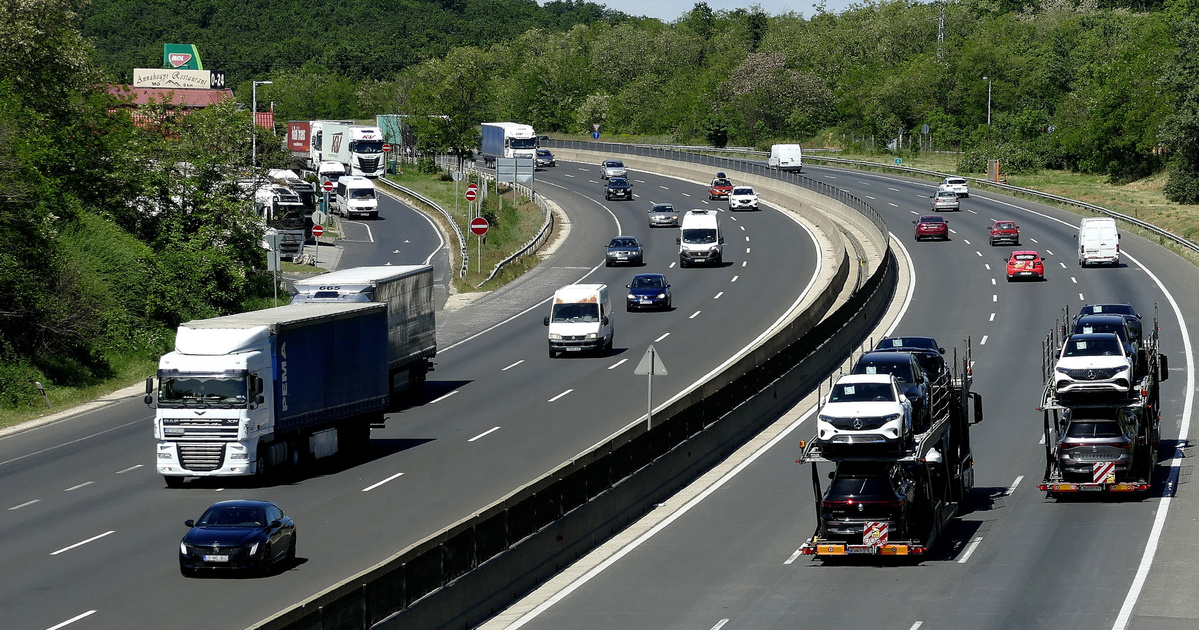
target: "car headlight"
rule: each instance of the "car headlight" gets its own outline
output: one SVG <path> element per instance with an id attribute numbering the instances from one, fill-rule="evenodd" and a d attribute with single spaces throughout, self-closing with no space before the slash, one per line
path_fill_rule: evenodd
<path id="1" fill-rule="evenodd" d="M 825 415 L 823 414 L 818 415 L 818 419 L 823 422 L 830 423 L 837 418 L 833 416 Z"/>
<path id="2" fill-rule="evenodd" d="M 588 333 L 586 336 L 587 339 L 593 339 L 597 338 L 597 333 L 591 332 L 593 333 Z"/>
<path id="3" fill-rule="evenodd" d="M 561 340 L 561 335 L 557 333 L 550 333 L 549 335 L 549 339 L 552 340 Z"/>
<path id="4" fill-rule="evenodd" d="M 883 417 L 884 422 L 887 423 L 899 420 L 902 418 L 903 414 L 898 413 L 894 414 L 891 414 Z"/>
<path id="5" fill-rule="evenodd" d="M 718 250 L 719 249 L 719 245 L 713 245 L 709 247 L 709 251 L 714 252 Z"/>
<path id="6" fill-rule="evenodd" d="M 637 299 L 637 296 L 633 294 L 629 293 L 627 296 L 628 301 L 629 300 L 633 300 Z"/>
<path id="7" fill-rule="evenodd" d="M 659 293 L 657 296 L 658 299 L 663 299 L 667 296 L 666 295 L 663 291 L 663 293 Z"/>
<path id="8" fill-rule="evenodd" d="M 250 557 L 256 555 L 259 546 L 259 542 L 255 542 L 250 548 L 249 553 Z"/>
<path id="9" fill-rule="evenodd" d="M 182 542 L 180 544 L 180 553 L 185 556 L 188 555 L 188 549 L 186 544 Z"/>
<path id="10" fill-rule="evenodd" d="M 1058 373 L 1063 374 L 1068 376 L 1070 370 L 1066 368 L 1060 367 L 1056 367 L 1055 370 Z"/>

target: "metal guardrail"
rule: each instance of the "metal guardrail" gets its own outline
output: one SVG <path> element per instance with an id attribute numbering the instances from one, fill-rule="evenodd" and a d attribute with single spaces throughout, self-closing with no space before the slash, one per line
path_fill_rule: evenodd
<path id="1" fill-rule="evenodd" d="M 976 184 L 1033 197 L 1083 209 L 1094 213 L 1111 217 L 1137 227 L 1195 253 L 1199 253 L 1199 244 L 1153 224 L 1104 207 L 1073 199 L 1036 190 L 975 177 L 963 177 Z M 832 163 L 883 169 L 941 178 L 957 175 L 897 165 L 816 155 L 805 149 L 805 159 Z M 678 150 L 720 152 L 738 154 L 768 156 L 767 152 L 742 147 L 722 148 L 681 145 L 634 145 L 643 147 L 658 146 L 663 149 Z"/>
<path id="2" fill-rule="evenodd" d="M 453 228 L 460 247 L 460 253 L 462 264 L 459 274 L 460 278 L 465 276 L 467 273 L 469 258 L 464 237 L 459 227 L 451 214 L 434 201 L 415 191 L 380 177 L 381 181 L 405 194 L 414 198 L 441 213 L 447 220 Z"/>

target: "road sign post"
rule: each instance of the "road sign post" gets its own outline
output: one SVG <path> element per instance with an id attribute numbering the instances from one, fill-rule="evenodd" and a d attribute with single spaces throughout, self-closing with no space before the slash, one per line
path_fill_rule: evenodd
<path id="1" fill-rule="evenodd" d="M 668 373 L 658 354 L 651 344 L 635 369 L 635 375 L 647 375 L 648 379 L 647 410 L 647 430 L 652 429 L 652 382 L 654 374 L 667 375 Z"/>
<path id="2" fill-rule="evenodd" d="M 478 237 L 477 271 L 481 274 L 481 243 L 482 239 L 487 232 L 489 227 L 488 221 L 481 216 L 472 220 L 470 224 L 470 231 Z"/>
<path id="3" fill-rule="evenodd" d="M 314 266 L 319 266 L 319 237 L 324 234 L 324 227 L 318 224 L 313 226 L 312 231 L 315 243 L 314 254 Z"/>

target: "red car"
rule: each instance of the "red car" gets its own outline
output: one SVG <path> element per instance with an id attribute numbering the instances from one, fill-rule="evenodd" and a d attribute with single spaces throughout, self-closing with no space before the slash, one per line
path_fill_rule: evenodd
<path id="1" fill-rule="evenodd" d="M 1016 246 L 1020 245 L 1019 238 L 1019 228 L 1013 221 L 1001 220 L 992 220 L 992 224 L 989 231 L 989 244 L 993 246 L 999 243 L 1009 243 Z"/>
<path id="2" fill-rule="evenodd" d="M 1007 264 L 1007 280 L 1011 281 L 1018 278 L 1035 278 L 1039 280 L 1045 280 L 1044 264 L 1038 252 L 1031 251 L 1016 251 L 1011 254 Z"/>
<path id="3" fill-rule="evenodd" d="M 720 199 L 728 199 L 733 187 L 732 183 L 723 172 L 718 172 L 712 182 L 709 188 L 709 200 Z"/>
<path id="4" fill-rule="evenodd" d="M 918 221 L 912 221 L 915 225 L 915 240 L 919 241 L 925 238 L 938 238 L 942 240 L 949 240 L 949 235 L 948 222 L 940 215 L 922 215 Z"/>

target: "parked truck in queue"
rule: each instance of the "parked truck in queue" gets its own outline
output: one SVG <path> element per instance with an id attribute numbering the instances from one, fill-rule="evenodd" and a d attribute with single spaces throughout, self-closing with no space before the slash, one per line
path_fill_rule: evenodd
<path id="1" fill-rule="evenodd" d="M 371 426 L 382 424 L 389 399 L 388 374 L 388 306 L 375 303 L 332 303 L 291 305 L 187 322 L 178 327 L 174 350 L 160 359 L 157 377 L 148 378 L 146 402 L 153 407 L 157 471 L 171 488 L 180 486 L 186 477 L 213 477 L 263 475 L 282 466 L 297 466 L 308 460 L 364 450 Z"/>
<path id="2" fill-rule="evenodd" d="M 953 368 L 937 374 L 932 387 L 932 425 L 908 439 L 866 440 L 831 440 L 820 436 L 801 442 L 803 452 L 799 462 L 811 464 L 817 524 L 814 534 L 800 546 L 799 553 L 823 558 L 858 554 L 900 556 L 925 554 L 934 546 L 954 518 L 967 511 L 974 482 L 974 463 L 970 440 L 970 425 L 982 421 L 981 396 L 972 391 L 969 342 L 960 364 L 955 350 Z M 871 418 L 862 416 L 848 426 L 852 428 L 859 424 L 869 432 Z M 820 470 L 828 470 L 829 485 L 822 488 Z M 968 410 L 973 399 L 975 415 L 971 421 Z M 894 411 L 885 408 L 881 421 Z M 851 382 L 860 384 L 861 376 Z"/>
<path id="3" fill-rule="evenodd" d="M 312 163 L 318 165 L 323 161 L 334 161 L 343 165 L 345 174 L 370 178 L 376 178 L 384 175 L 386 167 L 383 150 L 384 140 L 382 132 L 379 127 L 350 124 L 339 122 L 324 121 L 320 126 L 319 132 L 314 131 L 312 136 L 313 150 L 319 155 L 319 159 Z"/>
<path id="4" fill-rule="evenodd" d="M 1168 360 L 1159 350 L 1157 316 L 1148 331 L 1138 322 L 1139 336 L 1134 343 L 1127 343 L 1112 333 L 1094 333 L 1084 326 L 1075 334 L 1068 311 L 1064 309 L 1061 323 L 1045 338 L 1042 368 L 1046 383 L 1039 408 L 1042 412 L 1045 452 L 1044 477 L 1038 488 L 1052 498 L 1078 493 L 1144 493 L 1150 490 L 1160 439 L 1160 382 L 1168 379 Z M 1127 366 L 1119 365 L 1119 370 L 1077 365 L 1067 355 L 1071 347 L 1105 341 L 1112 336 L 1118 349 L 1130 348 Z M 1063 378 L 1070 383 L 1079 387 L 1064 387 Z"/>

